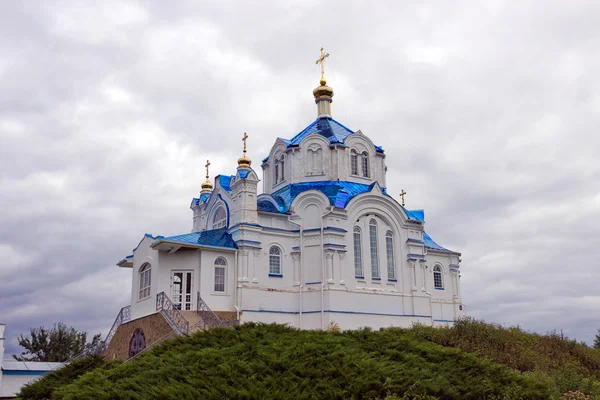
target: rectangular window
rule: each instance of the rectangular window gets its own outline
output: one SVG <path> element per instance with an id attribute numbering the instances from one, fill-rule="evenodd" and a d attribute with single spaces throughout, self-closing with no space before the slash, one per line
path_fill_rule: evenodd
<path id="1" fill-rule="evenodd" d="M 215 292 L 225 292 L 225 269 L 224 267 L 216 266 L 215 268 L 214 289 Z"/>
<path id="2" fill-rule="evenodd" d="M 150 296 L 151 282 L 151 269 L 149 268 L 145 270 L 140 274 L 140 281 L 139 300 L 146 298 Z"/>
<path id="3" fill-rule="evenodd" d="M 368 158 L 368 156 L 367 155 L 363 155 L 362 158 L 362 176 L 365 177 L 369 177 Z"/>
<path id="4" fill-rule="evenodd" d="M 372 274 L 372 278 L 380 279 L 378 258 L 377 239 L 377 225 L 369 225 L 370 237 L 370 246 Z"/>
<path id="5" fill-rule="evenodd" d="M 270 254 L 269 259 L 269 273 L 272 274 L 281 274 L 280 261 L 280 255 Z"/>
<path id="6" fill-rule="evenodd" d="M 354 258 L 355 272 L 355 276 L 359 277 L 363 277 L 362 257 L 361 242 L 361 236 L 360 232 L 354 231 Z"/>
<path id="7" fill-rule="evenodd" d="M 353 154 L 351 157 L 351 174 L 354 175 L 358 175 L 358 158 L 356 154 Z"/>
<path id="8" fill-rule="evenodd" d="M 390 235 L 386 235 L 386 247 L 387 259 L 388 279 L 395 279 L 394 257 L 393 244 L 393 237 Z"/>

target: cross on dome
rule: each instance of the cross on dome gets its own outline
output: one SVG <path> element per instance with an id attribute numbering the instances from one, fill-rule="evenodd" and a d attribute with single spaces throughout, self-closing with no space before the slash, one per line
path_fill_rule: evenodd
<path id="1" fill-rule="evenodd" d="M 205 165 L 206 171 L 206 180 L 201 186 L 202 191 L 212 191 L 213 187 L 213 185 L 209 180 L 209 166 L 211 165 L 209 160 L 207 160 Z"/>
<path id="2" fill-rule="evenodd" d="M 241 167 L 250 167 L 251 165 L 251 159 L 247 157 L 246 153 L 247 151 L 246 146 L 246 142 L 249 136 L 245 131 L 242 140 L 244 144 L 243 151 L 243 156 L 239 159 L 238 160 L 238 168 Z"/>

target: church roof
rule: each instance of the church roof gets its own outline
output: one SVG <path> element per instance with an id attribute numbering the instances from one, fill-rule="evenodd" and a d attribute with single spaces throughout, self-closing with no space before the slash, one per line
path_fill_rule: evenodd
<path id="1" fill-rule="evenodd" d="M 227 231 L 227 227 L 217 229 L 190 233 L 162 238 L 159 241 L 178 242 L 185 244 L 202 245 L 214 247 L 220 247 L 236 249 L 237 248 L 231 235 Z"/>
<path id="2" fill-rule="evenodd" d="M 304 182 L 287 185 L 273 193 L 271 196 L 276 201 L 279 206 L 279 212 L 284 213 L 288 211 L 292 203 L 297 196 L 307 190 L 318 190 L 327 196 L 331 204 L 338 208 L 345 208 L 351 199 L 360 194 L 370 192 L 376 183 L 369 185 L 343 181 L 325 181 L 321 182 Z M 381 190 L 385 193 L 385 188 Z"/>
<path id="3" fill-rule="evenodd" d="M 332 118 L 318 118 L 290 140 L 282 139 L 288 147 L 291 146 L 298 145 L 301 141 L 312 133 L 315 132 L 329 139 L 330 143 L 343 143 L 348 136 L 354 133 L 353 131 Z"/>
<path id="4" fill-rule="evenodd" d="M 328 139 L 330 143 L 344 143 L 346 138 L 355 132 L 332 118 L 326 117 L 317 118 L 317 119 L 296 135 L 292 139 L 278 138 L 285 143 L 287 147 L 299 145 L 306 137 L 315 132 Z M 385 152 L 381 146 L 375 146 L 376 151 L 381 153 Z M 268 157 L 263 160 L 266 161 Z"/>
<path id="5" fill-rule="evenodd" d="M 452 253 L 456 253 L 453 251 L 445 248 L 439 245 L 425 232 L 423 232 L 423 239 L 425 248 L 438 251 Z"/>
<path id="6" fill-rule="evenodd" d="M 235 176 L 221 175 L 218 176 L 219 180 L 219 184 L 228 192 L 231 193 L 232 191 L 230 185 L 232 180 L 235 179 Z"/>

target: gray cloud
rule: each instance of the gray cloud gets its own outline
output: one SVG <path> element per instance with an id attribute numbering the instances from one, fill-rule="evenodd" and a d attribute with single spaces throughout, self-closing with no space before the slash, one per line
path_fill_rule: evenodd
<path id="1" fill-rule="evenodd" d="M 256 162 L 264 157 L 277 136 L 291 137 L 312 121 L 315 112 L 311 92 L 319 77 L 314 61 L 321 45 L 331 53 L 326 77 L 336 92 L 333 107 L 335 117 L 350 128 L 361 130 L 386 149 L 390 193 L 408 190 L 408 207 L 426 209 L 427 230 L 440 244 L 463 252 L 462 291 L 471 316 L 542 332 L 561 328 L 569 336 L 589 341 L 600 324 L 600 296 L 596 288 L 600 210 L 600 139 L 595 131 L 600 122 L 599 29 L 600 6 L 594 2 L 518 2 L 426 2 L 419 5 L 358 2 L 262 2 L 177 3 L 118 1 L 83 5 L 79 2 L 59 1 L 42 5 L 36 2 L 2 2 L 0 6 L 0 203 L 0 320 L 8 324 L 8 352 L 18 352 L 14 338 L 31 326 L 48 325 L 60 320 L 91 332 L 107 331 L 121 306 L 128 304 L 130 275 L 113 264 L 129 253 L 145 232 L 174 235 L 191 229 L 189 201 L 199 191 L 205 159 L 211 158 L 213 174 L 234 172 L 243 131 L 250 132 L 250 155 Z"/>

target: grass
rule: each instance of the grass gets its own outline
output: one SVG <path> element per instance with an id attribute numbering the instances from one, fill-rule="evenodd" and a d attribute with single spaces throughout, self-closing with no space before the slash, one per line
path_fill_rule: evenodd
<path id="1" fill-rule="evenodd" d="M 168 341 L 145 353 L 133 361 L 125 363 L 97 361 L 70 365 L 25 388 L 19 397 L 24 399 L 288 399 L 562 399 L 565 392 L 579 390 L 582 396 L 600 400 L 600 351 L 559 337 L 555 334 L 541 335 L 530 334 L 517 328 L 505 328 L 472 320 L 462 320 L 452 328 L 433 328 L 418 325 L 410 329 L 389 328 L 378 331 L 364 330 L 339 332 L 301 331 L 283 326 L 248 323 L 234 328 L 218 329 Z"/>

